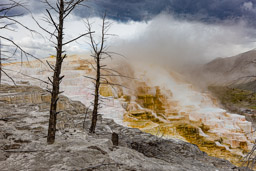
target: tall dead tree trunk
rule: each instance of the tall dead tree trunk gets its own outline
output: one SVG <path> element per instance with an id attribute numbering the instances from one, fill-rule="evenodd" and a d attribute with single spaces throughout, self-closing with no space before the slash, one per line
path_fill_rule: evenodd
<path id="1" fill-rule="evenodd" d="M 60 0 L 59 13 L 59 20 L 57 41 L 57 45 L 56 52 L 57 52 L 56 57 L 55 67 L 54 72 L 52 84 L 51 98 L 50 113 L 49 123 L 47 140 L 48 144 L 53 144 L 55 140 L 56 125 L 57 119 L 57 104 L 59 97 L 60 86 L 60 82 L 63 77 L 62 78 L 60 77 L 63 59 L 66 56 L 62 57 L 63 37 L 64 14 L 64 0 Z"/>
<path id="2" fill-rule="evenodd" d="M 62 92 L 60 92 L 60 86 L 61 82 L 65 75 L 61 76 L 61 74 L 63 61 L 66 57 L 65 51 L 63 49 L 64 46 L 71 43 L 90 33 L 83 34 L 73 39 L 63 43 L 64 35 L 64 26 L 65 20 L 77 6 L 81 5 L 82 6 L 86 6 L 81 3 L 85 0 L 56 0 L 55 6 L 51 4 L 48 0 L 44 0 L 44 3 L 48 5 L 49 9 L 50 10 L 46 9 L 48 17 L 46 22 L 51 24 L 53 28 L 52 32 L 45 28 L 41 26 L 37 20 L 33 18 L 37 25 L 49 35 L 50 39 L 54 37 L 56 39 L 54 43 L 56 51 L 56 59 L 54 67 L 47 61 L 48 65 L 53 72 L 52 79 L 48 78 L 49 81 L 52 87 L 49 91 L 51 93 L 51 97 L 50 112 L 48 132 L 47 141 L 48 144 L 53 144 L 55 141 L 55 137 L 57 120 L 57 116 L 60 111 L 57 111 L 59 96 Z M 57 14 L 58 18 L 55 22 L 54 15 L 51 14 L 53 13 Z M 54 42 L 51 39 L 50 42 Z"/>
<path id="3" fill-rule="evenodd" d="M 101 62 L 104 52 L 105 54 L 104 49 L 106 29 L 106 23 L 105 18 L 106 20 L 106 13 L 103 18 L 103 21 L 101 39 L 100 46 L 98 47 L 94 40 L 92 33 L 91 26 L 88 20 L 87 25 L 87 26 L 90 37 L 91 46 L 92 46 L 94 53 L 95 54 L 91 56 L 93 56 L 96 63 L 96 79 L 92 78 L 95 80 L 95 86 L 94 99 L 92 116 L 92 120 L 89 132 L 91 133 L 95 133 L 96 126 L 97 122 L 98 113 L 99 103 L 99 92 L 101 81 Z M 107 27 L 109 27 L 108 25 Z"/>
<path id="4" fill-rule="evenodd" d="M 99 100 L 99 96 L 100 80 L 100 74 L 101 76 L 100 69 L 100 54 L 96 54 L 96 61 L 97 65 L 96 69 L 97 69 L 95 88 L 94 103 L 94 105 L 92 115 L 92 121 L 91 125 L 90 130 L 91 133 L 95 133 L 96 126 L 98 113 Z"/>
<path id="5" fill-rule="evenodd" d="M 112 59 L 112 54 L 116 54 L 119 55 L 116 53 L 107 51 L 107 46 L 105 45 L 107 38 L 106 36 L 111 34 L 106 34 L 109 29 L 111 25 L 110 23 L 106 21 L 106 14 L 104 14 L 103 19 L 101 31 L 101 38 L 100 42 L 96 43 L 92 34 L 92 28 L 90 23 L 88 19 L 87 22 L 87 27 L 89 34 L 90 42 L 91 48 L 92 46 L 93 53 L 92 57 L 94 58 L 95 64 L 91 64 L 96 72 L 96 77 L 94 78 L 86 76 L 85 77 L 94 81 L 95 88 L 94 97 L 93 109 L 92 116 L 92 120 L 91 125 L 89 131 L 91 133 L 95 133 L 96 125 L 97 124 L 98 110 L 100 105 L 99 100 L 100 102 L 100 97 L 99 93 L 100 87 L 102 84 L 106 84 L 111 86 L 114 88 L 113 86 L 120 86 L 124 87 L 122 85 L 116 84 L 110 82 L 107 77 L 116 77 L 116 76 L 120 77 L 124 77 L 129 78 L 125 76 L 124 76 L 118 72 L 112 69 L 107 68 L 107 66 L 102 63 L 105 59 L 109 58 Z"/>

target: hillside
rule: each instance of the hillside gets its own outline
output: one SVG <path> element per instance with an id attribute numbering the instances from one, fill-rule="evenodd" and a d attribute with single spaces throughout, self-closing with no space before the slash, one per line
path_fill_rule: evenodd
<path id="1" fill-rule="evenodd" d="M 240 54 L 236 56 L 223 58 L 218 58 L 206 64 L 198 70 L 196 72 L 200 77 L 201 80 L 206 81 L 207 84 L 216 85 L 245 84 L 244 87 L 248 88 L 254 91 L 255 90 L 254 86 L 251 86 L 252 84 L 255 85 L 255 83 L 250 83 L 251 82 L 255 80 L 255 78 L 249 76 L 255 76 L 256 74 L 256 50 L 252 50 L 247 52 Z M 245 83 L 249 83 L 249 84 L 248 85 Z"/>
<path id="2" fill-rule="evenodd" d="M 256 122 L 256 112 L 255 108 L 256 84 L 256 67 L 256 50 L 252 50 L 232 57 L 218 58 L 202 66 L 197 68 L 195 72 L 193 72 L 193 78 L 197 78 L 192 82 L 207 89 L 217 100 L 220 105 L 224 108 L 230 112 L 240 114 L 245 116 L 248 121 L 252 122 L 255 128 Z"/>

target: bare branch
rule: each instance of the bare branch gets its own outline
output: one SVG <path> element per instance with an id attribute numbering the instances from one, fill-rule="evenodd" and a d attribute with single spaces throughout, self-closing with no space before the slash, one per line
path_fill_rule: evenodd
<path id="1" fill-rule="evenodd" d="M 51 70 L 55 71 L 54 67 L 53 69 L 54 65 L 53 67 L 46 59 L 46 62 L 51 69 Z"/>
<path id="2" fill-rule="evenodd" d="M 79 36 L 65 43 L 63 43 L 63 47 L 64 46 L 79 39 L 82 37 L 83 37 L 89 34 L 93 33 L 95 32 L 90 32 L 92 33 L 86 33 Z"/>
<path id="3" fill-rule="evenodd" d="M 40 59 L 29 53 L 25 51 L 17 44 L 12 40 L 8 38 L 4 37 L 0 35 L 0 38 L 4 39 L 5 40 L 6 40 L 11 43 L 16 47 L 23 53 L 32 57 L 40 61 L 41 63 L 42 61 Z"/>
<path id="4" fill-rule="evenodd" d="M 83 76 L 86 78 L 91 79 L 96 81 L 96 79 L 88 76 Z"/>
<path id="5" fill-rule="evenodd" d="M 12 77 L 10 76 L 1 68 L 1 71 L 13 82 L 16 87 L 16 84 Z"/>
<path id="6" fill-rule="evenodd" d="M 49 83 L 41 79 L 34 77 L 28 75 L 21 72 L 15 71 L 16 70 L 6 69 L 5 67 L 5 70 L 17 73 L 27 77 L 30 78 L 37 80 L 46 84 L 47 84 L 51 85 Z"/>
<path id="7" fill-rule="evenodd" d="M 55 8 L 50 4 L 48 0 L 45 0 L 44 3 L 45 3 L 49 6 L 52 11 L 53 9 L 56 13 L 60 13 L 59 12 L 58 10 L 55 9 L 57 8 Z"/>
<path id="8" fill-rule="evenodd" d="M 59 29 L 56 23 L 52 17 L 52 16 L 48 9 L 45 10 L 47 11 L 49 18 L 50 16 L 50 19 L 52 23 L 55 27 L 55 29 L 59 31 Z"/>

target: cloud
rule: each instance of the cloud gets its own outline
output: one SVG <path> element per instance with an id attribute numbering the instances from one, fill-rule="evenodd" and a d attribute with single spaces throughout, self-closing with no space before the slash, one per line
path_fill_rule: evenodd
<path id="1" fill-rule="evenodd" d="M 174 68 L 185 68 L 189 66 L 207 62 L 217 57 L 222 57 L 231 56 L 255 48 L 255 42 L 256 34 L 253 28 L 247 27 L 246 23 L 241 21 L 235 24 L 205 23 L 197 21 L 181 20 L 167 13 L 163 13 L 148 21 L 130 21 L 126 23 L 110 20 L 113 24 L 109 32 L 118 35 L 109 39 L 108 44 L 114 52 L 120 53 L 128 57 L 128 58 L 162 64 Z M 1 33 L 15 40 L 21 46 L 31 53 L 39 57 L 44 57 L 55 54 L 54 45 L 40 35 L 34 34 L 33 36 L 23 28 L 19 28 L 17 32 L 10 32 L 6 31 Z M 65 24 L 65 41 L 69 40 L 82 33 L 86 32 L 86 28 L 81 17 L 71 15 Z M 68 54 L 79 54 L 89 52 L 88 39 L 84 38 L 65 47 Z M 20 22 L 35 30 L 40 30 L 29 16 L 18 17 Z M 96 32 L 96 37 L 100 33 L 101 19 L 97 17 L 91 19 L 93 24 L 93 28 Z M 48 30 L 53 29 L 45 23 L 39 20 Z M 42 14 L 37 14 L 34 16 L 38 19 L 42 18 Z M 41 31 L 40 32 L 43 36 L 47 35 Z"/>
<path id="2" fill-rule="evenodd" d="M 250 10 L 249 11 L 253 10 L 253 3 L 251 2 L 246 2 L 243 4 L 243 8 L 246 10 Z"/>
<path id="3" fill-rule="evenodd" d="M 16 24 L 15 31 L 6 30 L 6 29 L 1 30 L 1 34 L 12 40 L 21 47 L 27 52 L 39 58 L 47 57 L 51 55 L 55 55 L 55 45 L 50 41 L 57 42 L 53 36 L 49 42 L 49 35 L 38 27 L 34 20 L 32 19 L 30 15 L 25 15 L 27 16 L 16 17 L 16 19 L 27 27 L 38 32 L 39 33 L 32 33 L 20 25 Z M 81 18 L 71 15 L 66 21 L 65 26 L 64 24 L 65 29 L 64 42 L 66 42 L 78 36 L 86 31 L 85 27 Z M 68 54 L 80 54 L 86 52 L 86 43 L 81 41 L 80 44 L 78 42 L 74 42 L 65 46 L 64 48 Z M 42 14 L 34 14 L 34 16 L 39 23 L 45 28 L 52 33 L 55 29 L 42 20 L 43 16 Z M 12 43 L 2 40 L 3 44 L 11 46 L 5 50 L 13 51 L 13 47 L 11 47 Z M 21 55 L 17 54 L 18 61 Z"/>
<path id="4" fill-rule="evenodd" d="M 251 26 L 256 27 L 255 21 L 256 17 L 256 12 L 253 11 L 256 1 L 240 0 L 182 0 L 139 0 L 141 1 L 135 0 L 89 0 L 85 3 L 91 8 L 84 7 L 80 7 L 76 9 L 74 13 L 78 16 L 82 18 L 87 17 L 97 17 L 102 16 L 105 11 L 106 11 L 109 18 L 114 20 L 123 22 L 127 22 L 131 20 L 136 21 L 149 21 L 156 16 L 164 12 L 170 14 L 178 19 L 182 19 L 194 21 L 198 21 L 206 23 L 217 23 L 228 22 L 237 23 L 241 20 L 245 21 Z M 38 0 L 27 0 L 27 6 L 32 12 L 37 14 L 45 11 L 46 4 L 38 2 Z M 54 4 L 55 0 L 49 0 L 50 3 Z M 18 8 L 17 12 L 21 10 Z"/>
<path id="5" fill-rule="evenodd" d="M 120 45 L 112 49 L 127 56 L 134 59 L 152 63 L 153 64 L 160 64 L 177 69 L 184 68 L 194 65 L 205 63 L 217 57 L 223 57 L 232 56 L 243 52 L 255 48 L 255 32 L 253 29 L 247 28 L 245 24 L 241 22 L 241 23 L 234 25 L 207 24 L 199 22 L 178 20 L 169 15 L 161 14 L 156 17 L 152 20 L 139 32 L 130 39 L 120 39 L 113 43 Z"/>
<path id="6" fill-rule="evenodd" d="M 178 19 L 182 19 L 194 21 L 198 21 L 206 23 L 213 23 L 232 22 L 237 23 L 243 20 L 255 27 L 255 22 L 251 22 L 256 19 L 256 14 L 244 9 L 248 9 L 256 4 L 254 1 L 248 2 L 248 0 L 193 0 L 195 1 L 187 0 L 139 0 L 141 1 L 133 0 L 119 0 L 118 2 L 115 0 L 96 0 L 88 2 L 89 6 L 92 6 L 92 10 L 80 9 L 76 11 L 76 15 L 83 17 L 85 17 L 89 14 L 95 16 L 100 16 L 106 11 L 109 17 L 110 18 L 118 21 L 122 21 L 126 22 L 131 20 L 136 21 L 148 21 L 160 14 L 164 12 L 170 14 Z"/>

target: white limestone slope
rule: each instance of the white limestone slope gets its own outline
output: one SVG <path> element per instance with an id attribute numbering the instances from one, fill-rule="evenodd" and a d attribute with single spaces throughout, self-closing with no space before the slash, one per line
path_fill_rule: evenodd
<path id="1" fill-rule="evenodd" d="M 68 96 L 71 100 L 80 101 L 88 107 L 92 107 L 91 104 L 93 101 L 93 96 L 94 92 L 93 85 L 90 80 L 83 76 L 93 75 L 93 69 L 89 63 L 83 60 L 91 60 L 85 56 L 71 56 L 66 58 L 63 64 L 62 73 L 65 77 L 61 84 L 61 91 L 64 91 L 63 95 Z M 56 58 L 49 57 L 51 58 L 42 59 L 43 63 L 36 61 L 25 62 L 21 65 L 20 63 L 16 63 L 4 66 L 9 74 L 16 80 L 16 84 L 22 84 L 27 83 L 31 85 L 35 85 L 45 89 L 47 88 L 51 88 L 50 86 L 40 80 L 48 81 L 48 77 L 51 78 L 52 76 L 52 72 L 46 64 L 46 59 L 49 63 L 54 64 Z M 104 115 L 105 118 L 111 118 L 115 120 L 119 124 L 123 124 L 122 114 L 125 112 L 119 100 L 115 99 L 111 97 L 103 99 L 105 101 L 101 103 L 101 107 L 99 112 Z M 7 83 L 12 84 L 11 80 L 4 76 L 2 81 Z"/>
<path id="2" fill-rule="evenodd" d="M 156 66 L 152 67 L 144 68 L 142 69 L 147 71 L 143 73 L 143 77 L 141 74 L 140 78 L 147 78 L 147 83 L 152 86 L 160 86 L 162 90 L 171 90 L 172 94 L 171 100 L 178 103 L 174 106 L 178 112 L 180 116 L 184 116 L 188 117 L 189 121 L 197 123 L 201 123 L 210 128 L 208 132 L 215 134 L 215 137 L 210 137 L 212 140 L 216 140 L 222 137 L 223 142 L 229 150 L 241 147 L 241 144 L 246 143 L 249 150 L 251 149 L 254 143 L 256 136 L 255 132 L 253 130 L 251 122 L 246 121 L 245 116 L 234 114 L 229 113 L 225 110 L 220 108 L 214 99 L 209 94 L 198 91 L 191 85 L 182 80 L 182 76 L 174 72 L 170 73 L 166 70 L 162 68 Z M 201 135 L 208 137 L 208 135 L 201 132 Z M 221 146 L 217 140 L 216 144 Z"/>
<path id="3" fill-rule="evenodd" d="M 178 111 L 179 116 L 188 117 L 189 121 L 203 124 L 209 127 L 209 132 L 214 134 L 217 137 L 209 137 L 216 141 L 217 146 L 225 146 L 228 150 L 239 148 L 241 144 L 246 143 L 249 150 L 252 146 L 256 136 L 253 132 L 251 123 L 245 120 L 244 116 L 229 113 L 217 106 L 208 94 L 199 92 L 193 88 L 193 86 L 182 80 L 181 76 L 175 73 L 171 73 L 159 67 L 145 66 L 139 65 L 139 67 L 134 66 L 135 76 L 146 83 L 150 86 L 159 86 L 162 91 L 169 90 L 172 92 L 172 96 L 168 97 L 169 101 L 176 101 L 176 105 L 171 107 Z M 90 64 L 83 60 L 90 60 L 85 56 L 70 56 L 64 61 L 62 73 L 65 77 L 61 84 L 61 88 L 65 95 L 71 99 L 80 101 L 87 106 L 89 106 L 93 100 L 93 86 L 89 80 L 83 76 L 93 75 L 93 70 Z M 18 83 L 27 82 L 32 85 L 36 85 L 46 89 L 46 84 L 36 79 L 47 80 L 47 77 L 51 77 L 52 73 L 45 63 L 44 65 L 38 61 L 32 61 L 28 63 L 24 63 L 22 67 L 19 63 L 3 66 L 7 69 L 17 71 L 21 73 L 9 72 Z M 104 115 L 104 117 L 114 119 L 116 123 L 123 125 L 123 115 L 126 111 L 124 107 L 125 103 L 122 99 L 111 97 L 104 99 L 100 113 Z M 48 60 L 50 63 L 54 63 L 55 58 L 47 58 L 42 61 Z M 211 136 L 201 131 L 200 135 L 207 137 Z M 10 83 L 7 77 L 4 77 L 4 81 Z M 222 143 L 216 140 L 220 138 L 224 139 Z M 167 120 L 166 120 L 166 122 L 172 122 Z M 29 75 L 30 77 L 24 76 Z"/>

